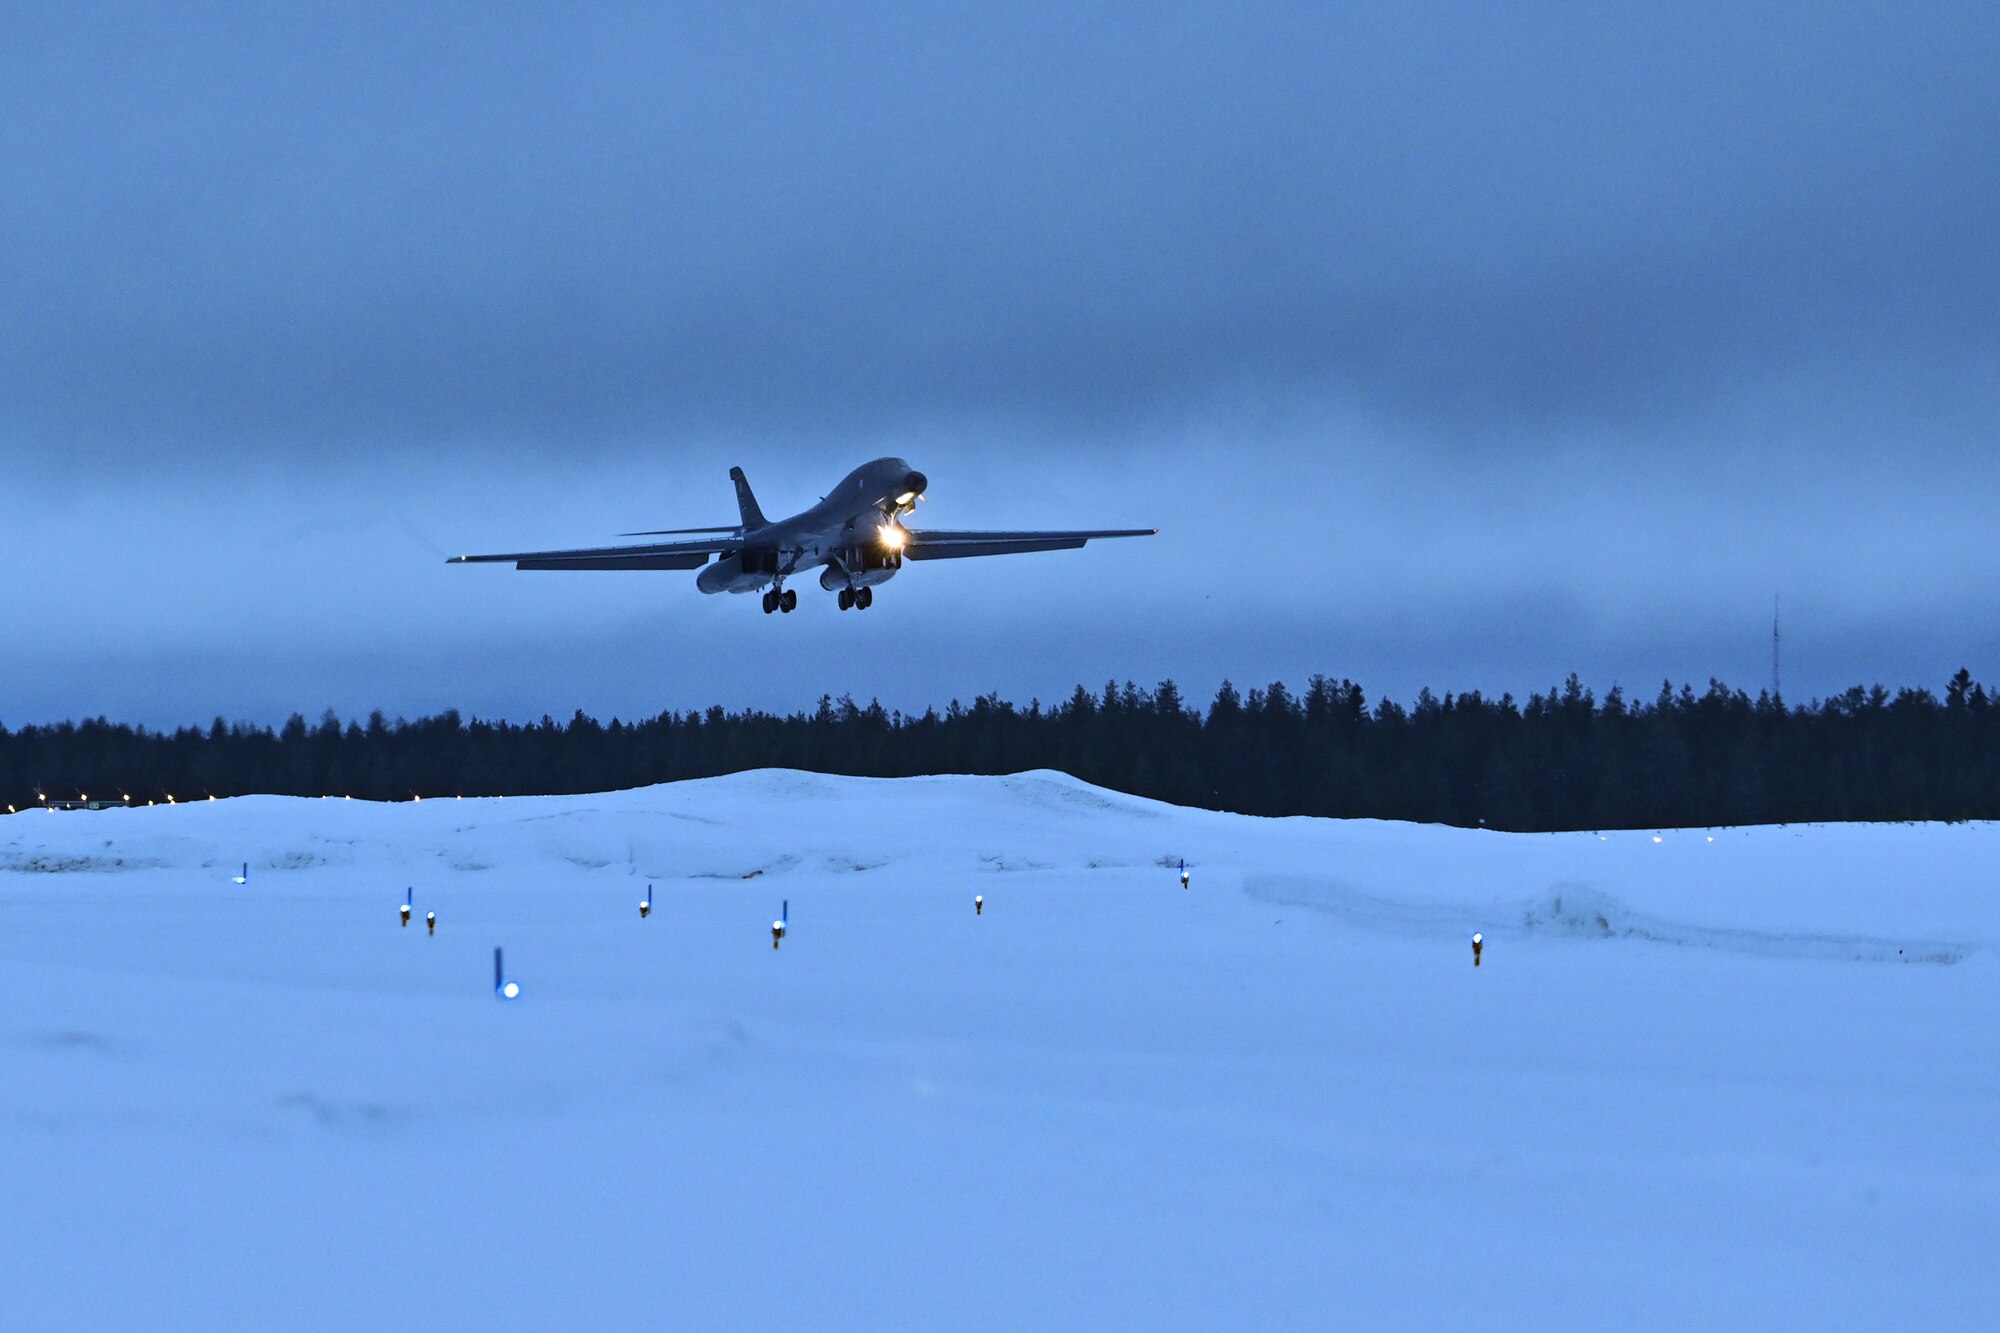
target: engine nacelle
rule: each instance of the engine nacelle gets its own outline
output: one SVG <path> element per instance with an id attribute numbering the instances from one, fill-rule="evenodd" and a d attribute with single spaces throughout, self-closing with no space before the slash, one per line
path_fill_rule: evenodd
<path id="1" fill-rule="evenodd" d="M 704 593 L 753 591 L 771 583 L 780 570 L 780 554 L 774 547 L 744 548 L 730 553 L 703 568 L 697 577 L 697 588 Z"/>
<path id="2" fill-rule="evenodd" d="M 849 577 L 843 568 L 836 562 L 830 562 L 822 571 L 819 580 L 823 589 L 830 591 L 837 591 L 849 586 Z"/>

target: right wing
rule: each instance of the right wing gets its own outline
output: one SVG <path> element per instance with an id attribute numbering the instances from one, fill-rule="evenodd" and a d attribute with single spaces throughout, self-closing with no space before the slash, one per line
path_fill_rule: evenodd
<path id="1" fill-rule="evenodd" d="M 726 540 L 696 541 L 556 551 L 457 556 L 447 563 L 513 563 L 521 570 L 685 570 L 703 567 L 711 555 L 737 548 L 740 538 Z"/>
<path id="2" fill-rule="evenodd" d="M 908 539 L 902 553 L 904 558 L 912 560 L 947 559 L 1083 548 L 1088 540 L 1156 535 L 1157 529 L 1038 531 L 985 531 L 925 529 L 908 531 Z"/>

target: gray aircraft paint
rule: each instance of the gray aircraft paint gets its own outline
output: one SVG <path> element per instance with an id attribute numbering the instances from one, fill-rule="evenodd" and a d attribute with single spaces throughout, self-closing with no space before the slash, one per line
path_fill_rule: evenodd
<path id="1" fill-rule="evenodd" d="M 782 587 L 786 579 L 819 568 L 821 586 L 829 591 L 869 589 L 893 578 L 904 560 L 947 559 L 1081 548 L 1091 539 L 1155 535 L 1157 529 L 1105 529 L 1036 531 L 917 530 L 901 524 L 928 488 L 928 479 L 902 459 L 886 456 L 857 467 L 815 505 L 798 514 L 774 522 L 766 519 L 741 468 L 730 470 L 742 521 L 734 528 L 681 529 L 628 535 L 707 534 L 699 539 L 629 546 L 457 556 L 448 563 L 513 563 L 522 570 L 700 570 L 695 586 L 704 593 L 742 593 Z"/>

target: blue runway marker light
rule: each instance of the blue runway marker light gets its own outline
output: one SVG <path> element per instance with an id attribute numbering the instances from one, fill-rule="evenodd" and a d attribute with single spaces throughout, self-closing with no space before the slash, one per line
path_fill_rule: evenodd
<path id="1" fill-rule="evenodd" d="M 502 949 L 496 946 L 494 953 L 494 984 L 496 996 L 504 1001 L 519 998 L 520 988 L 517 982 L 505 978 L 503 970 Z"/>

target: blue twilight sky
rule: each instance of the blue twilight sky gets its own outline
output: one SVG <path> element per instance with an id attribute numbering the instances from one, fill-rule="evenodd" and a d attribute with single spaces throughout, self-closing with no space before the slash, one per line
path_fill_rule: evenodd
<path id="1" fill-rule="evenodd" d="M 1177 678 L 1192 694 L 1326 671 L 1402 697 L 1420 687 L 1530 691 L 1570 673 L 1650 694 L 1662 678 L 1767 683 L 1772 594 L 1784 593 L 1787 693 L 2000 673 L 2000 456 L 2000 6 L 1979 4 L 1370 5 L 41 5 L 0 15 L 1 722 L 103 713 L 153 723 L 362 711 L 636 715 L 719 703 L 789 709 L 844 690 L 906 708 L 986 692 L 1053 698 L 1080 680 Z M 766 619 L 753 599 L 698 596 L 690 574 L 564 575 L 443 566 L 445 552 L 591 544 L 628 530 L 734 521 L 727 467 L 743 464 L 771 513 L 802 507 L 859 460 L 897 452 L 933 478 L 919 522 L 940 526 L 1158 525 L 1160 537 L 1074 552 L 910 568 L 856 616 L 807 583 L 800 613 Z"/>

